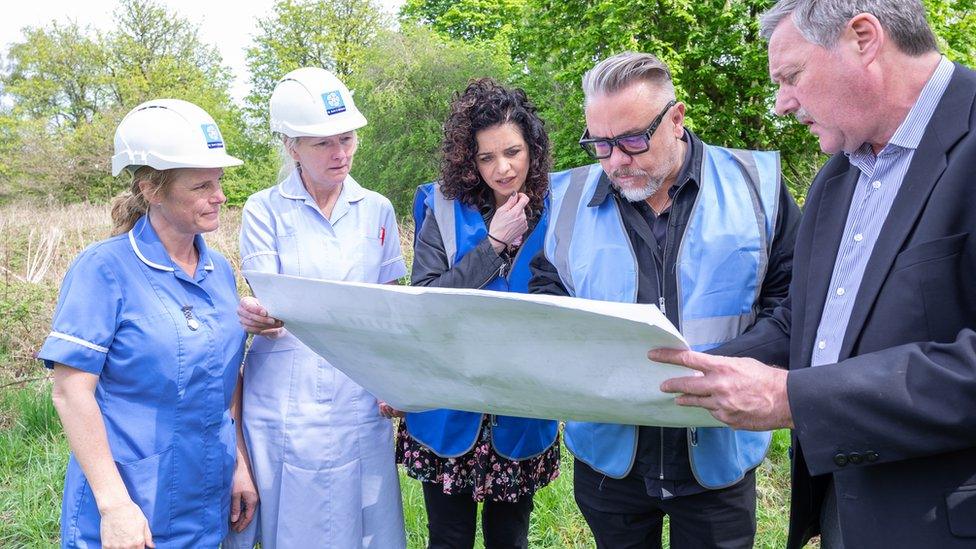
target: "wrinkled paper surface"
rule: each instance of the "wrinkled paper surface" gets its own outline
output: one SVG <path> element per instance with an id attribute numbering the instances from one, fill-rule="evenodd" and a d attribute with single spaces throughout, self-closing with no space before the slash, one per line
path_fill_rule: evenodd
<path id="1" fill-rule="evenodd" d="M 286 275 L 244 272 L 256 296 L 271 315 L 282 320 L 290 333 L 378 398 L 403 411 L 444 408 L 522 417 L 643 425 L 689 427 L 723 425 L 702 409 L 676 406 L 674 396 L 658 390 L 664 379 L 696 374 L 691 369 L 651 362 L 645 357 L 649 348 L 689 348 L 677 330 L 655 306 L 478 290 L 413 287 L 316 280 Z"/>

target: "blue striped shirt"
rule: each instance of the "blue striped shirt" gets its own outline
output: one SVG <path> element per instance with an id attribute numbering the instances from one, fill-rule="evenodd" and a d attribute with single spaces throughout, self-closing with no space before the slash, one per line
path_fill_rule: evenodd
<path id="1" fill-rule="evenodd" d="M 815 366 L 837 362 L 852 310 L 866 266 L 890 209 L 897 195 L 924 132 L 949 83 L 955 66 L 943 56 L 938 66 L 922 90 L 916 102 L 890 140 L 876 156 L 868 142 L 848 156 L 850 163 L 858 168 L 860 172 L 840 243 L 814 345 L 811 365 Z"/>

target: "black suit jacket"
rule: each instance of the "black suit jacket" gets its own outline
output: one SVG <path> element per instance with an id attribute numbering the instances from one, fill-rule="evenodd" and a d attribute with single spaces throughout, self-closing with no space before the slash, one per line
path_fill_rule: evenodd
<path id="1" fill-rule="evenodd" d="M 833 474 L 844 541 L 847 547 L 976 547 L 976 248 L 976 73 L 957 64 L 951 81 L 924 134 L 867 265 L 842 346 L 839 363 L 810 368 L 812 349 L 858 173 L 843 154 L 836 155 L 822 168 L 811 188 L 797 238 L 791 295 L 771 317 L 761 320 L 752 330 L 713 352 L 757 359 L 789 367 L 788 394 L 794 420 L 791 517 L 788 547 L 800 547 L 819 530 L 819 514 L 827 475 Z"/>

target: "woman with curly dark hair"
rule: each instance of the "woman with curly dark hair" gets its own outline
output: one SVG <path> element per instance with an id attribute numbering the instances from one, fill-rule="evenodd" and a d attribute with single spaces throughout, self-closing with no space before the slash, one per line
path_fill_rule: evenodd
<path id="1" fill-rule="evenodd" d="M 507 88 L 491 79 L 479 79 L 454 98 L 444 132 L 440 181 L 419 186 L 414 209 L 417 228 L 412 276 L 413 285 L 494 290 L 527 293 L 531 258 L 541 249 L 548 219 L 548 172 L 551 165 L 549 141 L 543 123 L 522 90 Z M 529 520 L 535 491 L 551 482 L 559 474 L 558 422 L 447 410 L 408 413 L 398 432 L 397 456 L 409 475 L 422 482 L 431 548 L 458 548 L 474 546 L 478 502 L 484 502 L 482 520 L 485 548 L 527 548 Z"/>

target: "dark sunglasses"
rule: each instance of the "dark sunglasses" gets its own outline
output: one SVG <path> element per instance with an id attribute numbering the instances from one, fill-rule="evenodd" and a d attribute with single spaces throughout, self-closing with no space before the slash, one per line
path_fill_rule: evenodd
<path id="1" fill-rule="evenodd" d="M 624 135 L 613 138 L 590 138 L 587 128 L 578 143 L 592 159 L 603 159 L 611 157 L 614 145 L 624 153 L 633 156 L 647 151 L 650 146 L 650 139 L 672 106 L 676 105 L 676 100 L 671 100 L 660 113 L 654 119 L 648 128 L 642 132 Z"/>

